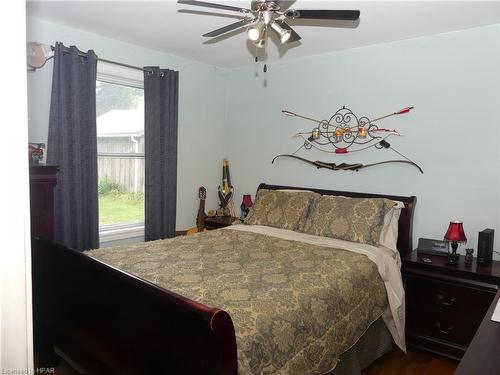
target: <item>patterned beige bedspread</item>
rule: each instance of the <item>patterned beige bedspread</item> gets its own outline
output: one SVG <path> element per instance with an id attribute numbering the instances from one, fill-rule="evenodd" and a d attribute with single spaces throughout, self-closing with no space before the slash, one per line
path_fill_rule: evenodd
<path id="1" fill-rule="evenodd" d="M 334 368 L 340 355 L 355 344 L 372 322 L 379 318 L 388 305 L 386 291 L 375 264 L 364 255 L 256 233 L 233 230 L 216 230 L 192 236 L 89 251 L 89 255 L 208 306 L 224 309 L 231 315 L 236 333 L 240 374 L 301 374 L 324 373 Z"/>

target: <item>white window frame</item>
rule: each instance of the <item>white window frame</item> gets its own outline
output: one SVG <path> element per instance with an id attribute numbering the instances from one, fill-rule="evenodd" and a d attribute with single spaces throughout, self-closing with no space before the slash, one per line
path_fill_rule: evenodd
<path id="1" fill-rule="evenodd" d="M 143 72 L 139 70 L 120 66 L 118 65 L 99 61 L 97 65 L 97 81 L 144 89 Z M 136 222 L 132 223 L 108 224 L 99 226 L 99 236 L 100 246 L 109 246 L 112 242 L 130 239 L 132 238 L 144 241 L 144 222 Z M 133 155 L 130 153 L 130 157 L 144 156 L 144 154 Z M 127 157 L 127 153 L 121 156 Z M 98 154 L 98 156 L 103 154 Z"/>
<path id="2" fill-rule="evenodd" d="M 97 80 L 109 83 L 116 84 L 138 88 L 144 89 L 144 83 L 143 72 L 137 69 L 129 68 L 114 64 L 98 61 L 97 68 Z"/>

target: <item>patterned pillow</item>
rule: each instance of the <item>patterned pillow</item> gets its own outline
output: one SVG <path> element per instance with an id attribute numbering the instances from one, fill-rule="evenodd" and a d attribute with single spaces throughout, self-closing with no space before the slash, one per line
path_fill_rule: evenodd
<path id="1" fill-rule="evenodd" d="M 292 230 L 298 230 L 304 226 L 310 206 L 314 199 L 320 195 L 313 192 L 297 192 L 260 189 L 257 194 L 255 203 L 246 218 L 244 223 L 250 225 L 262 225 Z"/>
<path id="2" fill-rule="evenodd" d="M 384 216 L 394 205 L 393 201 L 382 198 L 354 198 L 334 196 L 322 196 L 315 199 L 312 205 L 307 219 L 303 231 L 309 234 L 374 245 L 378 245 L 382 228 L 384 223 Z"/>

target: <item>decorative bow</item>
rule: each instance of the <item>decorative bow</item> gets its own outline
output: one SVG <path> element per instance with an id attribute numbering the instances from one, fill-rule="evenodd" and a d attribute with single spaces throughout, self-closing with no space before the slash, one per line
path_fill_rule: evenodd
<path id="1" fill-rule="evenodd" d="M 404 163 L 409 164 L 415 167 L 423 174 L 423 171 L 421 167 L 415 163 L 409 160 L 389 160 L 375 163 L 367 164 L 357 163 L 351 164 L 343 163 L 339 164 L 320 161 L 314 161 L 303 158 L 295 155 L 287 154 L 283 154 L 273 157 L 272 165 L 276 159 L 280 157 L 287 157 L 296 159 L 307 163 L 316 166 L 318 169 L 323 168 L 333 170 L 346 170 L 357 171 L 360 169 L 374 166 L 383 164 L 394 163 Z"/>

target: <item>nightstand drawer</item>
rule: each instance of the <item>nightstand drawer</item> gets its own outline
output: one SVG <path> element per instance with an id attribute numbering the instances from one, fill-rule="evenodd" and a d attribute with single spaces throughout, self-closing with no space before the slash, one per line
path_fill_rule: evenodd
<path id="1" fill-rule="evenodd" d="M 424 278 L 412 273 L 406 275 L 405 281 L 406 285 L 407 303 L 410 307 L 429 309 L 442 312 L 458 314 L 462 315 L 475 316 L 482 318 L 489 307 L 495 295 L 493 290 L 486 289 L 477 287 L 473 285 L 461 284 L 443 280 L 436 278 Z"/>
<path id="2" fill-rule="evenodd" d="M 407 328 L 409 333 L 419 335 L 423 335 L 461 345 L 466 346 L 470 343 L 482 320 L 480 317 L 469 317 L 452 314 L 443 313 L 441 312 L 416 309 L 409 309 L 407 312 Z"/>

